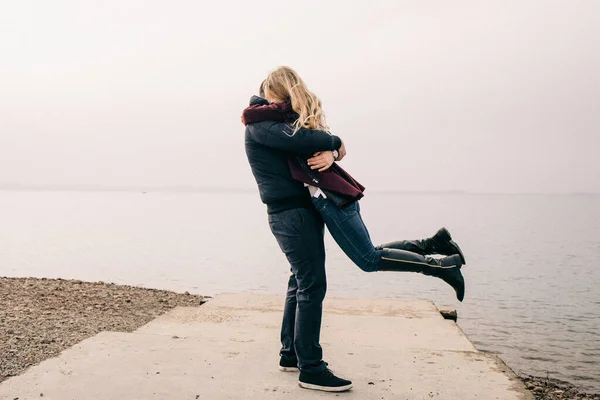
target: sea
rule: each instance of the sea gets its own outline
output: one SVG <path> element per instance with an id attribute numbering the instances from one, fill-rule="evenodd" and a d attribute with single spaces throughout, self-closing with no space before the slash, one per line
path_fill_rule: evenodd
<path id="1" fill-rule="evenodd" d="M 379 193 L 370 191 L 361 202 L 362 215 L 375 244 L 396 240 L 423 238 L 431 235 L 445 225 L 466 254 L 467 264 L 462 269 L 467 284 L 464 303 L 457 302 L 452 289 L 440 280 L 412 273 L 364 273 L 348 260 L 328 234 L 326 238 L 328 287 L 328 296 L 344 297 L 420 298 L 434 301 L 439 307 L 457 309 L 460 326 L 480 351 L 497 354 L 518 373 L 551 377 L 572 383 L 587 391 L 600 392 L 600 195 Z M 89 191 L 6 191 L 0 191 L 0 276 L 61 278 L 109 282 L 209 295 L 227 292 L 244 291 L 284 295 L 290 268 L 268 227 L 266 209 L 255 191 L 209 191 L 192 193 Z"/>

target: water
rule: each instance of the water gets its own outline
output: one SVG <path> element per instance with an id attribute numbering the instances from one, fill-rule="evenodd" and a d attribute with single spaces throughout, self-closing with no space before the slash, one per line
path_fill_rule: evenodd
<path id="1" fill-rule="evenodd" d="M 458 310 L 460 325 L 479 349 L 499 355 L 517 372 L 551 376 L 574 383 L 590 391 L 600 390 L 600 196 L 486 195 L 419 195 L 370 193 L 361 203 L 364 218 L 375 242 L 428 236 L 445 224 L 466 253 L 468 265 L 463 268 L 467 289 L 464 305 L 456 302 L 452 289 L 437 279 L 409 273 L 364 273 L 348 261 L 331 239 L 327 237 L 329 295 L 344 297 L 424 298 Z M 284 294 L 289 266 L 268 229 L 266 211 L 255 193 L 200 194 L 134 193 L 19 192 L 0 191 L 0 276 L 58 277 L 111 282 L 169 289 L 207 295 L 230 291 L 249 291 Z"/>

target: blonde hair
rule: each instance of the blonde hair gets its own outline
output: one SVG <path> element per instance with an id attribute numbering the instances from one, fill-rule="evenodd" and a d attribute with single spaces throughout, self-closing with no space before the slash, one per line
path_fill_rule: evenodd
<path id="1" fill-rule="evenodd" d="M 278 98 L 284 100 L 290 100 L 292 108 L 298 115 L 298 119 L 294 123 L 294 133 L 303 128 L 312 129 L 329 130 L 322 108 L 322 104 L 319 98 L 315 94 L 308 90 L 307 86 L 295 70 L 286 66 L 280 66 L 269 74 L 263 83 L 264 91 L 268 91 Z"/>

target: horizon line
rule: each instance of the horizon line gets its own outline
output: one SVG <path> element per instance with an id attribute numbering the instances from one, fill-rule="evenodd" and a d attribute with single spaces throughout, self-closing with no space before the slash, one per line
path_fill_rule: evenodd
<path id="1" fill-rule="evenodd" d="M 32 184 L 10 183 L 0 183 L 0 191 L 69 191 L 92 192 L 140 192 L 144 193 L 151 192 L 191 193 L 214 192 L 257 192 L 258 188 L 246 187 L 204 186 L 184 185 L 114 185 L 92 184 Z M 461 190 L 441 190 L 437 191 L 419 190 L 401 190 L 379 189 L 367 190 L 372 193 L 403 194 L 465 194 L 488 195 L 600 195 L 600 192 L 484 192 Z"/>

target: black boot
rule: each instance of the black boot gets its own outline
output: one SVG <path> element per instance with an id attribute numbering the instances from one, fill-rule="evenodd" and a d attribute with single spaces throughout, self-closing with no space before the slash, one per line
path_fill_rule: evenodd
<path id="1" fill-rule="evenodd" d="M 428 249 L 432 251 L 428 254 L 437 254 L 450 256 L 451 255 L 459 255 L 461 259 L 462 265 L 467 264 L 463 253 L 457 243 L 453 241 L 450 232 L 444 227 L 439 229 L 433 237 L 425 240 L 429 242 Z"/>
<path id="2" fill-rule="evenodd" d="M 457 299 L 462 302 L 464 298 L 465 286 L 464 279 L 461 272 L 462 261 L 460 255 L 454 255 L 438 259 L 427 257 L 414 253 L 402 250 L 392 249 L 382 249 L 382 257 L 379 263 L 378 271 L 400 271 L 417 272 L 426 275 L 440 278 L 453 287 L 456 293 Z"/>
<path id="3" fill-rule="evenodd" d="M 380 250 L 386 248 L 393 249 L 404 250 L 423 255 L 438 254 L 448 256 L 458 254 L 460 257 L 463 265 L 466 264 L 465 257 L 457 243 L 453 241 L 449 231 L 445 228 L 441 228 L 430 238 L 419 240 L 410 240 L 391 242 L 376 247 Z"/>

